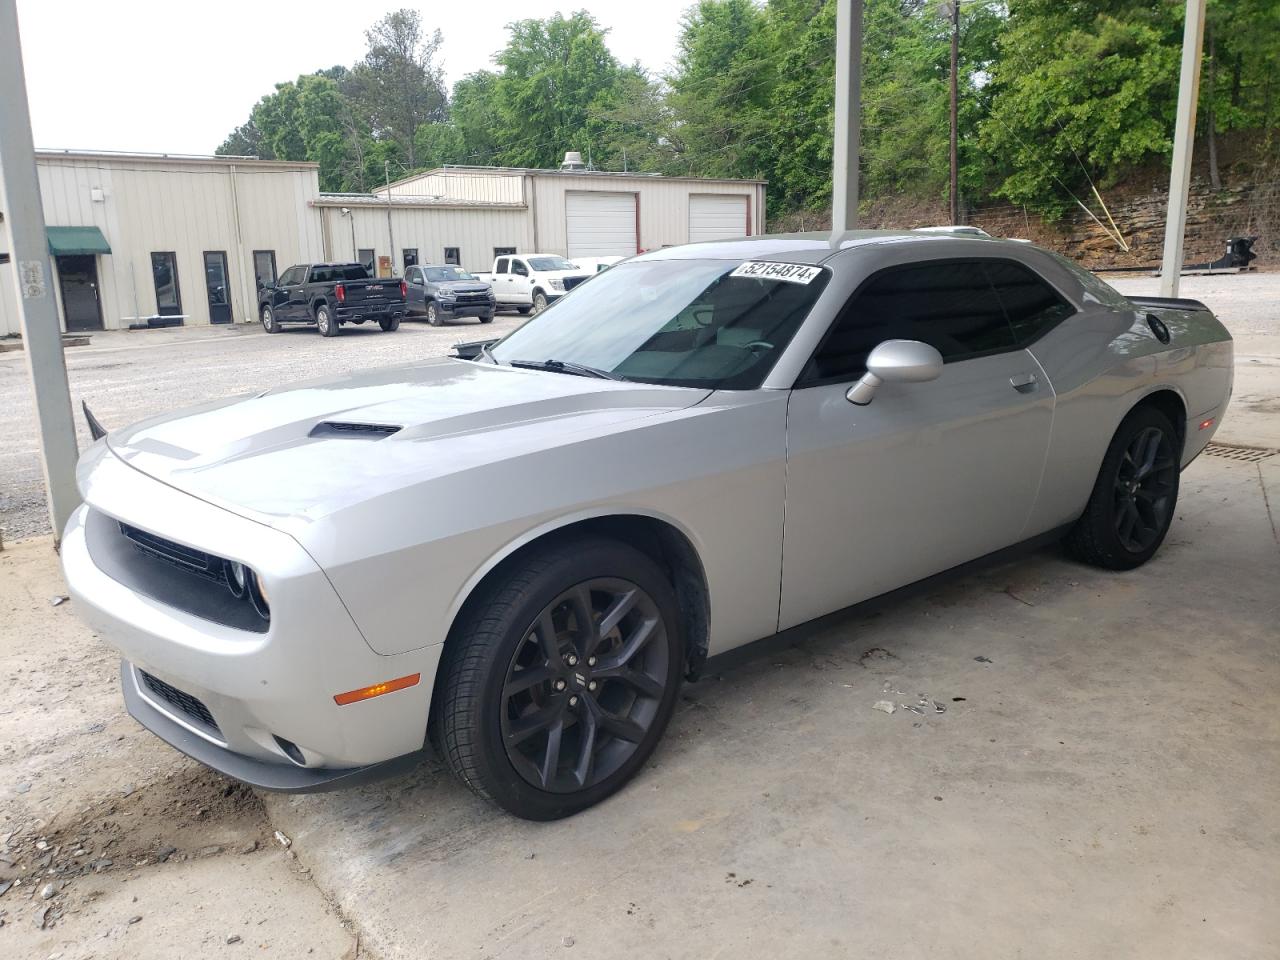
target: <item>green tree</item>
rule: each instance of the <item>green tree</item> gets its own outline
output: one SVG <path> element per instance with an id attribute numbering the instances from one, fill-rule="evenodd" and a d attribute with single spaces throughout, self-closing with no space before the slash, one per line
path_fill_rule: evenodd
<path id="1" fill-rule="evenodd" d="M 415 135 L 422 124 L 446 119 L 447 108 L 442 69 L 437 61 L 442 39 L 440 30 L 425 36 L 420 14 L 410 9 L 400 9 L 387 14 L 365 33 L 369 48 L 364 57 L 344 79 L 344 91 L 377 140 L 390 139 L 395 141 L 410 167 L 416 166 Z"/>

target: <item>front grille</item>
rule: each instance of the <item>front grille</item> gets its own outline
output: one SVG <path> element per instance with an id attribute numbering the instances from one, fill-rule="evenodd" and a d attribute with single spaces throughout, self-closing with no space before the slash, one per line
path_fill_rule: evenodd
<path id="1" fill-rule="evenodd" d="M 488 303 L 490 298 L 488 293 L 478 292 L 480 293 L 464 293 L 456 295 L 456 302 L 467 304 L 481 304 Z"/>
<path id="2" fill-rule="evenodd" d="M 139 670 L 144 686 L 153 694 L 195 723 L 201 725 L 221 738 L 221 733 L 209 710 L 199 699 L 180 690 L 144 671 Z"/>
<path id="3" fill-rule="evenodd" d="M 215 582 L 226 583 L 223 560 L 205 552 L 168 540 L 120 521 L 119 527 L 122 535 L 138 550 L 144 554 Z"/>
<path id="4" fill-rule="evenodd" d="M 575 287 L 590 278 L 584 276 L 573 276 L 569 277 L 565 277 L 563 281 L 565 290 L 567 291 Z"/>

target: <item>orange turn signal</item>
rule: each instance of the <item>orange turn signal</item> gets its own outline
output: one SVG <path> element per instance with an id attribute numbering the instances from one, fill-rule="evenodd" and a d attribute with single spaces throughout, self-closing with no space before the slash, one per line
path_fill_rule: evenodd
<path id="1" fill-rule="evenodd" d="M 334 700 L 339 705 L 347 705 L 411 687 L 419 683 L 421 677 L 420 672 L 410 675 L 335 695 Z"/>

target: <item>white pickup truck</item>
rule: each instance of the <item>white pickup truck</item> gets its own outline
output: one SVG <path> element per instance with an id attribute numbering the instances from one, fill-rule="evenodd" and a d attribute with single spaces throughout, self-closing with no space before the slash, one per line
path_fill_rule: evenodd
<path id="1" fill-rule="evenodd" d="M 492 273 L 477 273 L 476 278 L 490 284 L 495 295 L 497 307 L 515 308 L 522 314 L 539 313 L 573 287 L 589 278 L 590 274 L 559 255 L 534 253 L 517 255 L 500 256 L 495 259 Z"/>

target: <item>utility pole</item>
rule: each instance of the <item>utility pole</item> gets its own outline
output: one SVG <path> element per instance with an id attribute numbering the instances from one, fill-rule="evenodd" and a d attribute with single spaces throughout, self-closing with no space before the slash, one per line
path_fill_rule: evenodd
<path id="1" fill-rule="evenodd" d="M 1161 274 L 1160 295 L 1166 297 L 1177 297 L 1182 266 L 1186 214 L 1189 190 L 1206 6 L 1206 0 L 1187 0 L 1186 7 L 1180 77 Z"/>
<path id="2" fill-rule="evenodd" d="M 0 98 L 0 175 L 8 205 L 5 215 L 13 267 L 16 271 L 16 300 L 21 321 L 25 356 L 35 398 L 49 515 L 57 547 L 68 518 L 81 501 L 74 478 L 78 451 L 58 314 L 52 288 L 52 270 L 35 160 L 18 25 L 16 0 L 0 0 L 0 90 L 6 91 Z"/>
<path id="3" fill-rule="evenodd" d="M 837 0 L 832 204 L 832 232 L 834 237 L 856 227 L 858 216 L 860 133 L 860 77 L 861 73 L 863 0 Z"/>
<path id="4" fill-rule="evenodd" d="M 950 221 L 953 226 L 959 223 L 958 174 L 958 77 L 959 55 L 959 0 L 949 0 L 949 7 L 951 26 L 950 75 Z"/>

